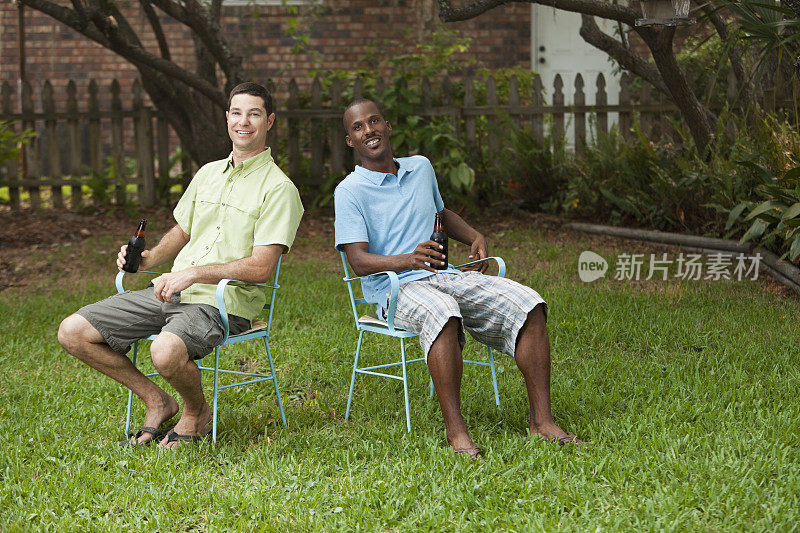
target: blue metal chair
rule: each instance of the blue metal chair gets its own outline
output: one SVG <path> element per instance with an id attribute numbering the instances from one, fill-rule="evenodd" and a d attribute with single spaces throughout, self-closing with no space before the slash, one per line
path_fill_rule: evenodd
<path id="1" fill-rule="evenodd" d="M 399 280 L 396 272 L 384 271 L 362 277 L 350 276 L 345 253 L 340 252 L 345 275 L 343 279 L 346 282 L 356 329 L 359 333 L 345 417 L 349 417 L 355 381 L 357 374 L 370 375 L 403 381 L 407 431 L 411 431 L 410 413 L 407 376 L 407 364 L 424 361 L 424 357 L 410 360 L 406 360 L 405 339 L 416 337 L 416 334 L 395 327 L 394 318 L 399 288 Z M 386 322 L 372 315 L 359 316 L 357 306 L 368 302 L 362 297 L 357 297 L 353 286 L 355 282 L 371 276 L 388 276 L 391 288 Z M 401 361 L 392 363 L 363 367 L 358 366 L 364 332 L 371 332 L 400 339 Z M 496 407 L 500 409 L 499 395 L 492 348 L 487 347 L 489 362 L 466 360 L 462 362 L 490 367 Z M 455 268 L 461 268 L 484 261 L 493 260 L 497 262 L 500 278 L 505 276 L 506 268 L 504 260 L 499 257 L 491 257 L 456 266 Z M 402 370 L 402 376 L 380 372 L 380 370 L 399 366 Z M 430 383 L 430 397 L 433 398 L 434 390 L 433 383 L 431 378 Z"/>
<path id="2" fill-rule="evenodd" d="M 213 373 L 212 439 L 215 443 L 217 438 L 218 396 L 220 390 L 268 381 L 272 382 L 276 393 L 277 401 L 283 427 L 287 425 L 268 340 L 270 332 L 276 296 L 279 287 L 278 283 L 281 261 L 280 257 L 275 267 L 272 283 L 262 284 L 248 284 L 263 287 L 267 296 L 267 302 L 263 309 L 268 311 L 267 321 L 253 320 L 251 329 L 236 335 L 230 335 L 228 316 L 224 300 L 224 290 L 230 283 L 244 283 L 230 279 L 223 279 L 218 282 L 216 290 L 216 299 L 225 330 L 223 341 L 214 349 L 214 367 L 204 367 L 198 359 L 197 364 L 201 372 L 208 371 Z M 223 369 L 219 368 L 219 347 L 254 339 L 263 339 L 270 368 L 270 374 L 264 374 Z M 219 374 L 225 374 L 241 376 L 249 379 L 231 384 L 219 385 Z M 129 434 L 133 393 L 129 390 L 128 395 L 125 434 Z M 124 292 L 123 279 L 125 272 L 121 271 L 116 276 L 115 284 L 118 292 Z M 139 340 L 133 344 L 132 363 L 136 365 Z M 159 275 L 162 273 L 140 270 L 139 272 Z M 147 374 L 147 378 L 157 376 L 156 372 Z M 147 340 L 154 340 L 157 335 L 150 335 Z"/>

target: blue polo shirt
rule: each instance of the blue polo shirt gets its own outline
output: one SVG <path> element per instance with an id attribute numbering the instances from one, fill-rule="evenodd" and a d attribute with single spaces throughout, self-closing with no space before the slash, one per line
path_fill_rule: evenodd
<path id="1" fill-rule="evenodd" d="M 397 175 L 371 171 L 358 165 L 334 190 L 336 249 L 343 250 L 343 244 L 367 241 L 370 253 L 390 256 L 410 253 L 421 243 L 429 240 L 433 230 L 435 214 L 444 208 L 433 167 L 426 157 L 418 155 L 394 160 L 399 166 Z M 389 283 L 386 275 L 362 280 L 363 297 L 369 302 L 385 308 L 389 290 Z M 423 270 L 410 270 L 397 273 L 401 284 L 429 276 L 433 273 Z"/>

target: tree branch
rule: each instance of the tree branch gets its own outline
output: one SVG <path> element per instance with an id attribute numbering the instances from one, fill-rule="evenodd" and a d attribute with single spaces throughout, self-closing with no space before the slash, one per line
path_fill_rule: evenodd
<path id="1" fill-rule="evenodd" d="M 161 57 L 167 60 L 171 60 L 171 56 L 162 25 L 152 6 L 148 0 L 139 0 L 142 7 L 154 33 L 158 43 L 161 54 Z"/>
<path id="2" fill-rule="evenodd" d="M 140 46 L 130 44 L 120 35 L 117 27 L 109 21 L 108 17 L 97 11 L 92 12 L 86 10 L 93 24 L 89 24 L 73 11 L 47 0 L 19 0 L 24 4 L 46 14 L 72 28 L 94 41 L 122 56 L 138 66 L 149 67 L 166 75 L 180 81 L 193 88 L 207 97 L 214 103 L 224 110 L 227 106 L 227 100 L 223 92 L 200 77 L 180 67 L 172 62 L 149 53 Z M 99 28 L 97 22 L 101 23 Z"/>
<path id="3" fill-rule="evenodd" d="M 668 95 L 670 94 L 656 66 L 640 57 L 617 40 L 601 31 L 595 21 L 594 17 L 587 15 L 582 15 L 582 23 L 579 34 L 588 43 L 604 52 L 617 61 L 622 67 L 647 81 L 660 91 Z"/>
<path id="4" fill-rule="evenodd" d="M 534 3 L 562 10 L 580 13 L 618 21 L 634 28 L 636 18 L 641 18 L 641 11 L 623 5 L 604 2 L 596 0 L 476 0 L 466 6 L 457 8 L 452 6 L 452 0 L 438 0 L 439 8 L 439 17 L 444 22 L 463 21 L 480 15 L 493 8 L 509 3 Z"/>
<path id="5" fill-rule="evenodd" d="M 194 0 L 184 0 L 185 8 L 181 6 L 172 0 L 151 0 L 153 4 L 171 17 L 189 27 L 202 41 L 224 72 L 229 83 L 239 81 L 241 74 L 242 59 L 231 50 L 224 38 L 218 19 L 214 19 L 204 5 Z"/>
<path id="6" fill-rule="evenodd" d="M 708 4 L 703 4 L 701 8 L 712 24 L 720 38 L 725 45 L 728 51 L 728 57 L 735 76 L 737 80 L 741 97 L 748 105 L 752 102 L 754 90 L 752 79 L 748 76 L 744 65 L 740 48 L 736 46 L 728 30 L 728 26 L 719 13 L 719 10 L 713 8 Z"/>

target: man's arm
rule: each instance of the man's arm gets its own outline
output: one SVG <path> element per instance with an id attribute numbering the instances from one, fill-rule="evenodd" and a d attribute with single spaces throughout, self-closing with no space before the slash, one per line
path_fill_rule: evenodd
<path id="1" fill-rule="evenodd" d="M 284 249 L 283 245 L 275 244 L 271 245 L 260 245 L 254 246 L 251 256 L 226 263 L 193 267 L 177 272 L 166 273 L 153 280 L 155 297 L 163 302 L 171 302 L 172 295 L 181 291 L 196 283 L 215 284 L 226 278 L 255 283 L 264 283 L 268 281 Z"/>
<path id="2" fill-rule="evenodd" d="M 444 207 L 441 213 L 445 230 L 449 237 L 470 246 L 470 251 L 469 260 L 475 261 L 489 257 L 487 244 L 483 235 L 469 225 L 456 213 Z M 473 266 L 467 267 L 466 270 L 477 270 L 483 273 L 488 268 L 488 264 L 484 262 Z"/>
<path id="3" fill-rule="evenodd" d="M 176 225 L 163 236 L 156 246 L 151 249 L 142 251 L 142 261 L 140 265 L 141 269 L 150 269 L 155 268 L 164 263 L 169 262 L 175 259 L 180 251 L 189 241 L 190 236 L 183 231 L 177 223 Z M 117 265 L 120 271 L 125 263 L 125 258 L 127 250 L 127 244 L 122 246 L 117 258 Z"/>
<path id="4" fill-rule="evenodd" d="M 444 265 L 444 254 L 438 251 L 443 247 L 431 240 L 418 244 L 413 253 L 388 256 L 370 253 L 367 241 L 344 244 L 345 255 L 354 272 L 358 276 L 364 276 L 378 272 L 388 270 L 397 272 L 422 269 L 436 273 L 437 271 L 427 263 L 436 262 Z"/>

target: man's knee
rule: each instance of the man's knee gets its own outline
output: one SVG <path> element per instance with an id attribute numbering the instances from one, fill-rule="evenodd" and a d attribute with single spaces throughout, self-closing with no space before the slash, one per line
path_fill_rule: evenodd
<path id="1" fill-rule="evenodd" d="M 185 344 L 179 336 L 169 332 L 161 332 L 152 343 L 150 348 L 152 361 L 156 371 L 167 379 L 185 365 L 189 358 Z"/>
<path id="2" fill-rule="evenodd" d="M 57 337 L 59 342 L 67 352 L 72 353 L 81 345 L 87 343 L 96 343 L 105 342 L 101 334 L 91 325 L 87 319 L 78 314 L 72 314 L 65 318 L 61 323 L 59 327 Z"/>
<path id="3" fill-rule="evenodd" d="M 458 345 L 458 335 L 460 322 L 460 318 L 452 315 L 443 326 L 433 343 L 433 347 L 439 344 L 455 342 Z"/>

